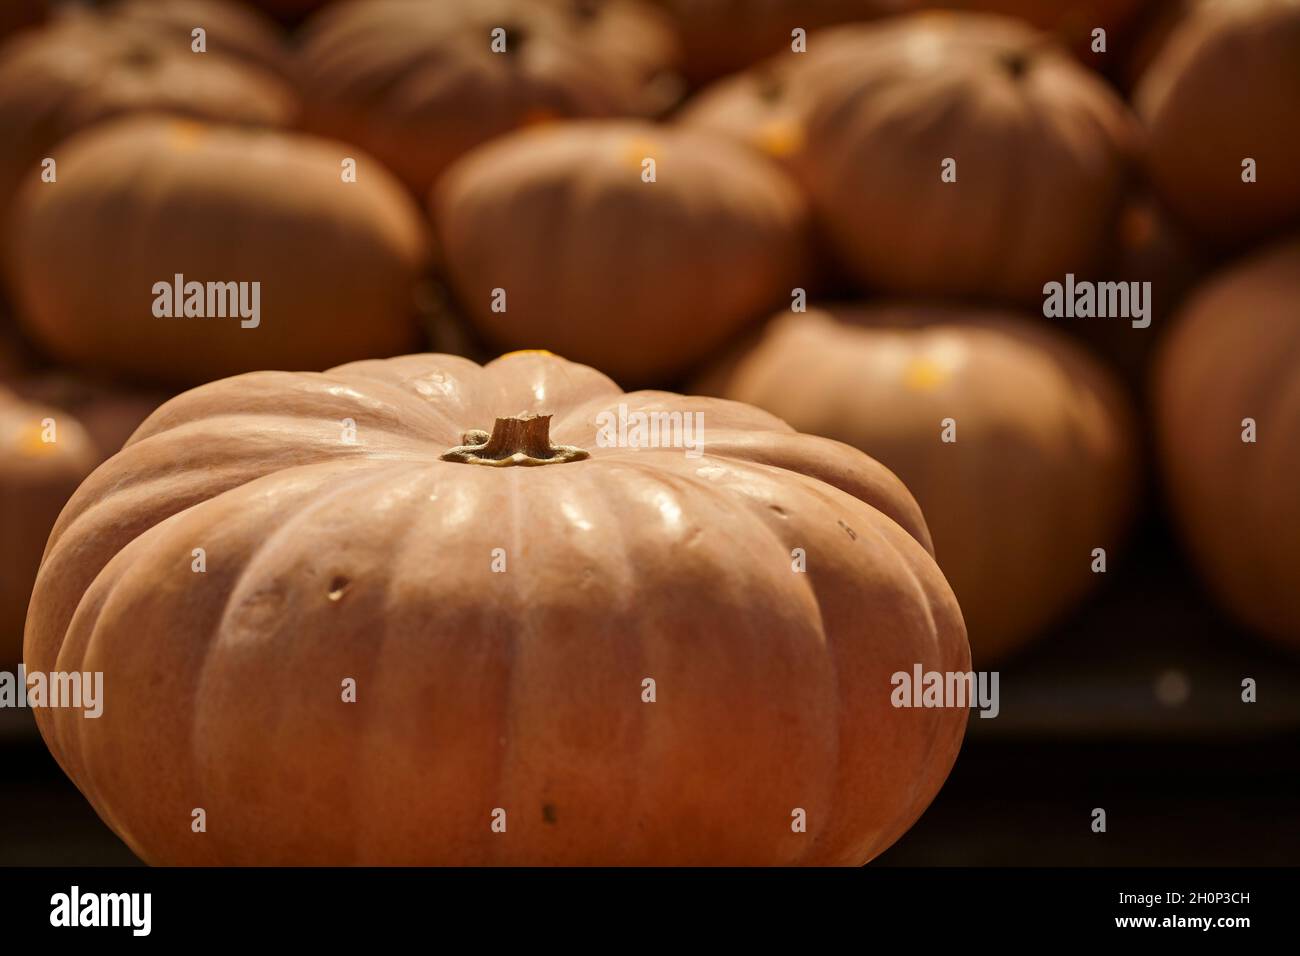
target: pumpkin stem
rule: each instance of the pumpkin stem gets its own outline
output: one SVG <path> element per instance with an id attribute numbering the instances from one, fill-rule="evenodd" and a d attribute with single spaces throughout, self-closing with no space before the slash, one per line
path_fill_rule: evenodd
<path id="1" fill-rule="evenodd" d="M 527 466 L 562 463 L 589 458 L 589 452 L 576 446 L 552 445 L 549 436 L 550 415 L 524 413 L 518 416 L 497 418 L 491 433 L 480 430 L 467 431 L 462 437 L 464 444 L 450 449 L 440 457 L 446 461 L 497 466 L 522 465 Z"/>

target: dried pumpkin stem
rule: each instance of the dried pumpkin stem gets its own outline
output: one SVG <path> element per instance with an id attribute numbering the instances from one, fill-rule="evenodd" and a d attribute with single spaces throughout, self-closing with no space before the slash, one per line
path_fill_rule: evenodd
<path id="1" fill-rule="evenodd" d="M 589 452 L 575 446 L 551 445 L 549 427 L 552 416 L 525 413 L 518 416 L 497 418 L 491 434 L 481 430 L 472 430 L 461 437 L 464 444 L 450 449 L 440 457 L 446 461 L 497 466 L 521 465 L 526 466 L 563 463 L 589 458 Z"/>

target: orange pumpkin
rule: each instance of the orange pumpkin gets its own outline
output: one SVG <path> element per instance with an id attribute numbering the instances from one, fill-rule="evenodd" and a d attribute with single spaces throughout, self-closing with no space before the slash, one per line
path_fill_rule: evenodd
<path id="1" fill-rule="evenodd" d="M 10 665 L 21 661 L 24 623 L 29 597 L 48 535 L 63 505 L 99 460 L 93 442 L 75 418 L 49 406 L 27 403 L 6 389 L 0 387 L 0 665 Z"/>
<path id="2" fill-rule="evenodd" d="M 0 49 L 0 139 L 6 146 L 0 153 L 0 220 L 6 213 L 13 196 L 26 184 L 41 181 L 43 159 L 58 158 L 53 148 L 73 133 L 110 118 L 132 112 L 159 111 L 206 119 L 272 126 L 288 125 L 297 115 L 297 99 L 291 90 L 275 77 L 226 57 L 196 55 L 172 38 L 108 15 L 81 12 L 63 17 L 47 27 L 21 35 Z"/>
<path id="3" fill-rule="evenodd" d="M 143 31 L 155 31 L 162 37 L 186 50 L 192 49 L 192 31 L 197 27 L 205 30 L 207 55 L 232 57 L 275 73 L 286 74 L 287 53 L 278 26 L 252 8 L 235 0 L 117 0 L 108 10 L 111 16 Z"/>
<path id="4" fill-rule="evenodd" d="M 619 121 L 559 124 L 515 134 L 476 150 L 453 168 L 433 195 L 432 206 L 445 265 L 461 303 L 485 335 L 500 348 L 550 347 L 601 367 L 624 382 L 660 381 L 689 368 L 748 322 L 770 310 L 801 284 L 806 256 L 806 210 L 795 186 L 772 164 L 720 138 L 693 130 Z"/>
<path id="5" fill-rule="evenodd" d="M 16 396 L 29 404 L 57 409 L 62 413 L 72 415 L 91 440 L 97 455 L 97 463 L 115 455 L 145 419 L 170 396 L 162 392 L 117 386 L 55 369 L 29 373 L 5 382 L 4 386 Z"/>
<path id="6" fill-rule="evenodd" d="M 798 28 L 808 32 L 853 21 L 874 19 L 913 6 L 918 0 L 655 0 L 674 17 L 686 51 L 686 72 L 691 81 L 698 84 L 738 71 L 776 53 L 791 50 L 792 32 Z M 813 49 L 815 41 L 808 40 L 808 49 Z"/>
<path id="7" fill-rule="evenodd" d="M 355 363 L 320 374 L 261 372 L 209 384 L 168 402 L 78 490 L 54 529 L 30 610 L 25 650 L 30 667 L 103 670 L 114 701 L 95 722 L 58 709 L 35 715 L 52 752 L 105 820 L 142 859 L 157 864 L 862 864 L 897 839 L 933 798 L 954 760 L 968 715 L 958 708 L 897 708 L 890 703 L 895 672 L 969 670 L 961 613 L 928 551 L 924 520 L 902 483 L 869 457 L 831 441 L 799 434 L 768 414 L 740 404 L 654 392 L 624 393 L 599 372 L 543 353 L 509 355 L 485 366 L 442 354 Z M 675 447 L 626 447 L 601 413 L 703 415 L 703 456 Z M 205 808 L 207 833 L 191 832 L 192 808 Z M 205 549 L 207 570 L 194 572 L 195 548 Z"/>
<path id="8" fill-rule="evenodd" d="M 1246 257 L 1211 278 L 1191 296 L 1158 357 L 1154 386 L 1159 444 L 1174 515 L 1190 550 L 1213 592 L 1242 620 L 1267 635 L 1300 648 L 1300 500 L 1296 479 L 1300 466 L 1300 237 L 1293 237 Z"/>
<path id="9" fill-rule="evenodd" d="M 626 73 L 613 67 L 593 41 L 600 31 L 590 18 L 577 18 L 567 6 L 523 0 L 485 0 L 415 4 L 402 0 L 355 0 L 330 6 L 306 26 L 301 55 L 301 85 L 307 93 L 307 124 L 312 130 L 358 144 L 381 159 L 421 196 L 450 164 L 474 146 L 519 127 L 564 117 L 604 116 L 633 111 L 642 93 L 631 80 L 635 66 Z M 504 53 L 492 50 L 495 30 L 503 31 Z"/>
<path id="10" fill-rule="evenodd" d="M 1008 314 L 900 303 L 812 310 L 778 316 L 752 341 L 706 374 L 698 386 L 705 392 L 761 406 L 800 430 L 843 441 L 867 452 L 899 475 L 918 498 L 934 538 L 937 558 L 960 602 L 978 665 L 997 661 L 1039 635 L 1099 580 L 1092 567 L 1096 547 L 1112 562 L 1133 503 L 1136 453 L 1133 421 L 1123 393 L 1108 372 L 1062 334 Z"/>
<path id="11" fill-rule="evenodd" d="M 418 339 L 415 296 L 428 260 L 427 236 L 419 209 L 378 163 L 348 145 L 285 132 L 210 125 L 157 117 L 132 117 L 91 129 L 61 146 L 59 185 L 30 184 L 14 210 L 8 264 L 21 322 L 51 355 L 72 366 L 164 384 L 187 385 L 269 364 L 287 368 L 321 368 L 350 357 L 391 355 L 411 348 Z M 356 161 L 355 182 L 343 181 L 348 158 Z"/>
<path id="12" fill-rule="evenodd" d="M 1150 136 L 1148 163 L 1153 183 L 1178 216 L 1209 239 L 1223 245 L 1249 241 L 1294 224 L 1300 217 L 1300 123 L 1300 0 L 1239 0 L 1199 4 L 1175 27 L 1136 89 L 1135 102 Z"/>
<path id="13" fill-rule="evenodd" d="M 877 25 L 844 28 L 846 40 L 836 40 L 835 77 L 820 76 L 797 165 L 820 222 L 842 261 L 864 287 L 897 293 L 974 297 L 1041 304 L 1043 283 L 1090 271 L 1096 263 L 1123 197 L 1135 133 L 1124 107 L 1103 82 L 1033 30 L 1013 21 L 989 16 L 935 13 L 900 18 Z"/>

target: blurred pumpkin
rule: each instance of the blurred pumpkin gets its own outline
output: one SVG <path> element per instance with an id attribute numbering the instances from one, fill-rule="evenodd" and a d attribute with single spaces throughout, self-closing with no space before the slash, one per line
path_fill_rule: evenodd
<path id="1" fill-rule="evenodd" d="M 632 81 L 634 67 L 616 71 L 590 40 L 600 32 L 591 18 L 577 16 L 569 5 L 529 0 L 436 0 L 424 4 L 403 0 L 352 0 L 330 6 L 307 24 L 302 42 L 301 82 L 307 96 L 307 124 L 313 130 L 358 144 L 382 160 L 415 191 L 423 196 L 445 168 L 473 146 L 519 127 L 564 117 L 604 116 L 633 111 L 642 93 Z M 493 30 L 504 30 L 505 52 L 493 52 Z"/>
<path id="2" fill-rule="evenodd" d="M 807 33 L 834 25 L 877 18 L 915 6 L 918 0 L 656 0 L 674 19 L 686 52 L 686 72 L 692 83 L 700 84 L 743 69 L 781 51 L 790 51 L 795 28 L 802 29 Z M 808 41 L 808 50 L 815 49 L 814 41 Z"/>
<path id="3" fill-rule="evenodd" d="M 773 319 L 758 336 L 704 375 L 697 389 L 765 408 L 800 431 L 818 434 L 861 448 L 899 475 L 918 499 L 934 539 L 936 556 L 961 605 L 977 666 L 996 661 L 1035 638 L 1095 584 L 1093 548 L 1104 548 L 1112 561 L 1134 502 L 1136 446 L 1133 419 L 1121 389 L 1105 369 L 1065 336 L 1013 315 L 955 307 L 889 303 L 785 313 Z"/>
<path id="4" fill-rule="evenodd" d="M 25 649 L 30 667 L 103 670 L 114 701 L 95 722 L 60 709 L 35 714 L 50 749 L 106 822 L 143 859 L 154 864 L 862 864 L 898 838 L 932 800 L 954 761 L 969 713 L 961 708 L 895 708 L 890 677 L 900 671 L 966 672 L 971 665 L 958 606 L 928 551 L 924 519 L 902 484 L 875 461 L 844 445 L 801 434 L 754 407 L 662 392 L 624 393 L 597 371 L 544 353 L 508 355 L 484 367 L 443 354 L 355 363 L 320 374 L 259 372 L 210 384 L 176 398 L 153 415 L 124 450 L 85 482 L 61 517 L 34 593 Z M 692 458 L 679 447 L 619 447 L 600 440 L 601 414 L 703 415 L 707 458 Z M 201 840 L 190 832 L 190 811 L 202 804 L 211 825 Z M 357 704 L 339 703 L 341 681 L 356 679 Z M 357 422 L 355 443 L 338 440 L 343 419 Z M 206 548 L 206 572 L 192 572 L 193 550 Z M 644 704 L 647 677 L 665 703 Z M 806 553 L 806 574 L 792 570 L 793 550 Z M 796 809 L 807 813 L 806 834 L 790 826 Z M 506 574 L 490 568 L 500 545 Z"/>
<path id="5" fill-rule="evenodd" d="M 1135 105 L 1147 128 L 1149 140 L 1148 167 L 1156 188 L 1180 218 L 1208 239 L 1223 245 L 1248 242 L 1300 221 L 1300 93 L 1300 0 L 1236 0 L 1198 3 L 1174 29 L 1135 90 Z M 1249 159 L 1255 162 L 1253 174 L 1243 166 Z"/>
<path id="6" fill-rule="evenodd" d="M 49 533 L 65 502 L 99 461 L 92 439 L 72 416 L 51 407 L 28 403 L 0 386 L 0 665 L 16 664 L 22 659 L 23 631 L 28 601 Z"/>
<path id="7" fill-rule="evenodd" d="M 156 31 L 144 30 L 116 18 L 78 10 L 41 29 L 22 34 L 0 49 L 0 138 L 7 146 L 0 154 L 0 222 L 17 191 L 26 183 L 39 183 L 43 172 L 41 161 L 48 157 L 60 161 L 55 146 L 75 132 L 112 117 L 136 111 L 160 111 L 213 120 L 277 126 L 289 124 L 296 116 L 297 98 L 287 86 L 266 72 L 252 69 L 230 58 L 198 55 Z"/>
<path id="8" fill-rule="evenodd" d="M 1162 0 L 1027 0 L 919 0 L 918 6 L 978 13 L 990 13 L 1014 18 L 1050 32 L 1087 64 L 1100 70 L 1106 70 L 1136 42 L 1147 8 L 1157 6 Z M 1093 52 L 1095 29 L 1105 29 L 1105 52 Z"/>
<path id="9" fill-rule="evenodd" d="M 62 146 L 58 188 L 33 182 L 15 204 L 9 238 L 8 277 L 17 301 L 19 318 L 40 345 L 56 358 L 75 367 L 158 383 L 185 385 L 267 365 L 318 370 L 344 358 L 389 355 L 409 350 L 418 339 L 414 298 L 428 259 L 427 233 L 418 208 L 379 163 L 347 145 L 277 130 L 241 128 L 159 117 L 131 117 L 88 130 Z M 190 310 L 191 288 L 174 295 L 175 279 L 202 284 Z M 243 289 L 246 317 L 237 316 L 230 294 Z M 356 160 L 355 182 L 343 181 L 347 159 Z M 259 295 L 258 316 L 252 316 L 254 290 Z"/>
<path id="10" fill-rule="evenodd" d="M 288 56 L 279 27 L 275 23 L 248 6 L 235 0 L 117 0 L 107 11 L 113 17 L 143 31 L 157 31 L 159 35 L 187 50 L 192 50 L 192 32 L 196 27 L 205 29 L 207 54 L 236 58 L 274 73 L 286 74 Z"/>
<path id="11" fill-rule="evenodd" d="M 847 27 L 837 46 L 834 75 L 820 77 L 796 169 L 812 198 L 817 216 L 842 262 L 864 287 L 896 293 L 973 297 L 1041 304 L 1043 283 L 1088 271 L 1096 264 L 1121 203 L 1135 144 L 1135 128 L 1123 105 L 1100 79 L 1076 63 L 1040 33 L 1007 18 L 932 12 L 862 27 Z"/>
<path id="12" fill-rule="evenodd" d="M 807 147 L 806 134 L 808 115 L 815 100 L 815 76 L 833 69 L 833 51 L 819 43 L 816 55 L 780 54 L 765 60 L 744 71 L 717 80 L 690 98 L 675 115 L 674 120 L 683 125 L 706 130 L 741 142 L 788 166 Z M 848 32 L 838 31 L 828 36 L 842 42 Z"/>
<path id="13" fill-rule="evenodd" d="M 1241 619 L 1265 634 L 1300 648 L 1300 429 L 1300 238 L 1290 238 L 1252 254 L 1212 277 L 1192 295 L 1158 356 L 1154 387 L 1159 444 L 1174 515 L 1193 557 L 1215 594 Z"/>
<path id="14" fill-rule="evenodd" d="M 118 386 L 57 369 L 51 369 L 27 374 L 6 382 L 5 386 L 21 399 L 29 403 L 57 409 L 74 417 L 91 440 L 97 455 L 97 463 L 115 455 L 144 420 L 170 396 L 163 392 Z"/>
<path id="15" fill-rule="evenodd" d="M 806 208 L 794 185 L 772 164 L 725 140 L 692 130 L 621 121 L 564 123 L 515 134 L 475 150 L 452 169 L 431 199 L 445 269 L 463 307 L 488 339 L 503 349 L 548 347 L 601 367 L 624 382 L 643 384 L 689 369 L 743 325 L 775 307 L 800 281 L 806 256 Z"/>
<path id="16" fill-rule="evenodd" d="M 576 38 L 607 62 L 610 69 L 622 75 L 630 86 L 630 109 L 638 115 L 653 116 L 664 112 L 677 104 L 685 93 L 685 81 L 683 77 L 684 54 L 680 40 L 669 16 L 646 0 L 543 0 L 554 4 L 573 18 Z"/>

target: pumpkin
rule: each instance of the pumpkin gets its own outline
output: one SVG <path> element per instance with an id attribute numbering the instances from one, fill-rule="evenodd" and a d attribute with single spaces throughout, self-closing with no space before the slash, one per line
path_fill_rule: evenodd
<path id="1" fill-rule="evenodd" d="M 119 0 L 108 10 L 113 17 L 143 31 L 152 31 L 187 50 L 192 48 L 192 32 L 196 27 L 205 29 L 207 54 L 235 58 L 275 73 L 285 74 L 287 55 L 278 26 L 255 10 L 234 0 Z"/>
<path id="2" fill-rule="evenodd" d="M 1293 647 L 1300 646 L 1300 508 L 1296 477 L 1300 469 L 1300 278 L 1300 237 L 1290 237 L 1256 252 L 1211 277 L 1188 301 L 1157 358 L 1154 387 L 1159 446 L 1173 514 L 1194 559 L 1218 599 L 1250 626 Z"/>
<path id="3" fill-rule="evenodd" d="M 969 671 L 961 613 L 928 551 L 924 519 L 900 481 L 866 455 L 796 431 L 747 405 L 657 392 L 624 393 L 598 371 L 546 354 L 524 353 L 480 365 L 440 354 L 354 363 L 321 374 L 258 372 L 206 385 L 171 400 L 82 485 L 53 530 L 29 615 L 25 647 L 30 667 L 103 670 L 114 701 L 95 722 L 50 709 L 36 715 L 48 746 L 103 818 L 140 857 L 153 864 L 861 864 L 897 839 L 933 798 L 954 760 L 968 715 L 960 709 L 891 706 L 894 673 Z M 683 447 L 627 447 L 603 415 L 703 415 L 703 455 L 691 458 Z M 206 810 L 207 833 L 194 837 L 191 811 Z M 193 572 L 194 549 L 206 549 L 206 571 Z M 346 680 L 355 680 L 356 703 L 341 700 Z M 806 555 L 805 573 L 796 573 L 791 553 Z"/>
<path id="4" fill-rule="evenodd" d="M 1060 332 L 1010 314 L 953 306 L 888 303 L 788 312 L 773 319 L 757 337 L 705 373 L 697 388 L 764 408 L 801 431 L 819 434 L 863 449 L 900 476 L 919 501 L 934 539 L 936 556 L 961 605 L 976 663 L 987 666 L 1027 644 L 1082 597 L 1095 582 L 1093 549 L 1104 548 L 1112 562 L 1134 500 L 1136 454 L 1133 421 L 1122 390 L 1103 367 Z"/>
<path id="5" fill-rule="evenodd" d="M 1134 41 L 1148 8 L 1159 5 L 1164 0 L 1070 0 L 1064 3 L 1059 0 L 921 0 L 919 6 L 1003 15 L 1019 19 L 1045 31 L 1051 31 L 1088 64 L 1099 68 L 1105 67 Z M 1094 53 L 1092 31 L 1099 28 L 1106 30 L 1106 51 Z"/>
<path id="6" fill-rule="evenodd" d="M 380 158 L 421 196 L 450 164 L 474 146 L 518 127 L 561 117 L 604 116 L 631 111 L 641 91 L 633 88 L 628 75 L 614 69 L 590 41 L 593 27 L 587 19 L 577 18 L 567 6 L 523 0 L 444 0 L 415 5 L 406 0 L 354 0 L 329 7 L 305 27 L 301 58 L 301 82 L 308 95 L 306 123 L 315 131 L 358 144 Z M 494 52 L 492 30 L 505 30 L 505 52 Z"/>
<path id="7" fill-rule="evenodd" d="M 445 269 L 463 307 L 493 344 L 506 349 L 549 346 L 604 369 L 620 380 L 639 384 L 669 378 L 702 359 L 740 327 L 777 305 L 799 282 L 806 253 L 805 206 L 795 187 L 775 166 L 734 144 L 698 131 L 622 121 L 591 121 L 549 126 L 512 135 L 474 151 L 449 172 L 431 200 Z"/>
<path id="8" fill-rule="evenodd" d="M 92 440 L 74 418 L 50 407 L 27 403 L 5 388 L 0 388 L 0 665 L 17 664 L 22 658 L 24 622 L 29 598 L 48 535 L 63 505 L 98 461 Z"/>
<path id="9" fill-rule="evenodd" d="M 818 83 L 797 165 L 820 222 L 845 267 L 863 286 L 895 293 L 1019 301 L 1041 306 L 1043 284 L 1094 267 L 1123 197 L 1136 132 L 1123 105 L 1100 80 L 1031 28 L 992 16 L 934 13 L 900 18 L 877 25 L 847 28 L 836 55 L 834 77 Z M 851 39 L 857 55 L 841 55 Z"/>
<path id="10" fill-rule="evenodd" d="M 568 11 L 574 19 L 578 39 L 605 59 L 611 69 L 623 75 L 631 90 L 631 111 L 639 115 L 652 116 L 660 114 L 677 105 L 686 92 L 683 74 L 684 52 L 671 18 L 646 0 L 547 0 Z"/>
<path id="11" fill-rule="evenodd" d="M 63 370 L 54 369 L 30 373 L 5 382 L 5 386 L 16 396 L 30 404 L 52 408 L 73 416 L 90 439 L 97 456 L 97 463 L 115 455 L 145 419 L 170 396 L 162 392 L 123 387 L 72 374 Z"/>
<path id="12" fill-rule="evenodd" d="M 739 141 L 787 166 L 806 146 L 806 128 L 808 113 L 815 99 L 815 75 L 834 67 L 826 65 L 831 53 L 819 41 L 816 55 L 781 54 L 767 59 L 744 71 L 719 79 L 693 96 L 674 116 L 675 121 L 686 126 L 707 130 Z M 842 39 L 844 32 L 829 34 L 834 39 Z"/>
<path id="13" fill-rule="evenodd" d="M 282 131 L 221 126 L 163 117 L 132 117 L 93 128 L 61 146 L 59 185 L 30 184 L 14 210 L 8 264 L 21 322 L 50 354 L 68 365 L 163 384 L 191 384 L 269 364 L 287 368 L 323 368 L 343 358 L 390 355 L 409 349 L 418 339 L 415 297 L 427 259 L 427 237 L 419 209 L 376 161 L 346 145 Z M 344 182 L 347 158 L 355 161 L 355 181 Z"/>
<path id="14" fill-rule="evenodd" d="M 1254 240 L 1295 223 L 1300 216 L 1300 184 L 1294 172 L 1300 165 L 1300 130 L 1295 119 L 1300 112 L 1300 0 L 1243 0 L 1237 3 L 1200 3 L 1176 26 L 1138 85 L 1134 101 L 1150 136 L 1148 167 L 1155 186 L 1176 214 L 1205 237 L 1225 246 Z M 1253 159 L 1253 172 L 1244 166 Z"/>
<path id="15" fill-rule="evenodd" d="M 110 16 L 85 12 L 61 18 L 50 26 L 21 35 L 0 49 L 0 138 L 7 146 L 0 154 L 0 220 L 5 214 L 14 194 L 27 182 L 40 182 L 42 160 L 53 155 L 55 145 L 75 132 L 112 117 L 136 111 L 160 111 L 201 118 L 251 124 L 286 125 L 296 117 L 297 97 L 280 80 L 225 57 L 194 55 L 189 47 L 153 31 L 143 30 Z"/>
<path id="16" fill-rule="evenodd" d="M 673 17 L 686 51 L 686 74 L 693 83 L 700 84 L 743 69 L 780 51 L 791 51 L 792 33 L 797 27 L 807 32 L 853 21 L 874 19 L 914 5 L 918 0 L 656 0 Z M 808 49 L 813 50 L 820 38 L 808 41 Z"/>

